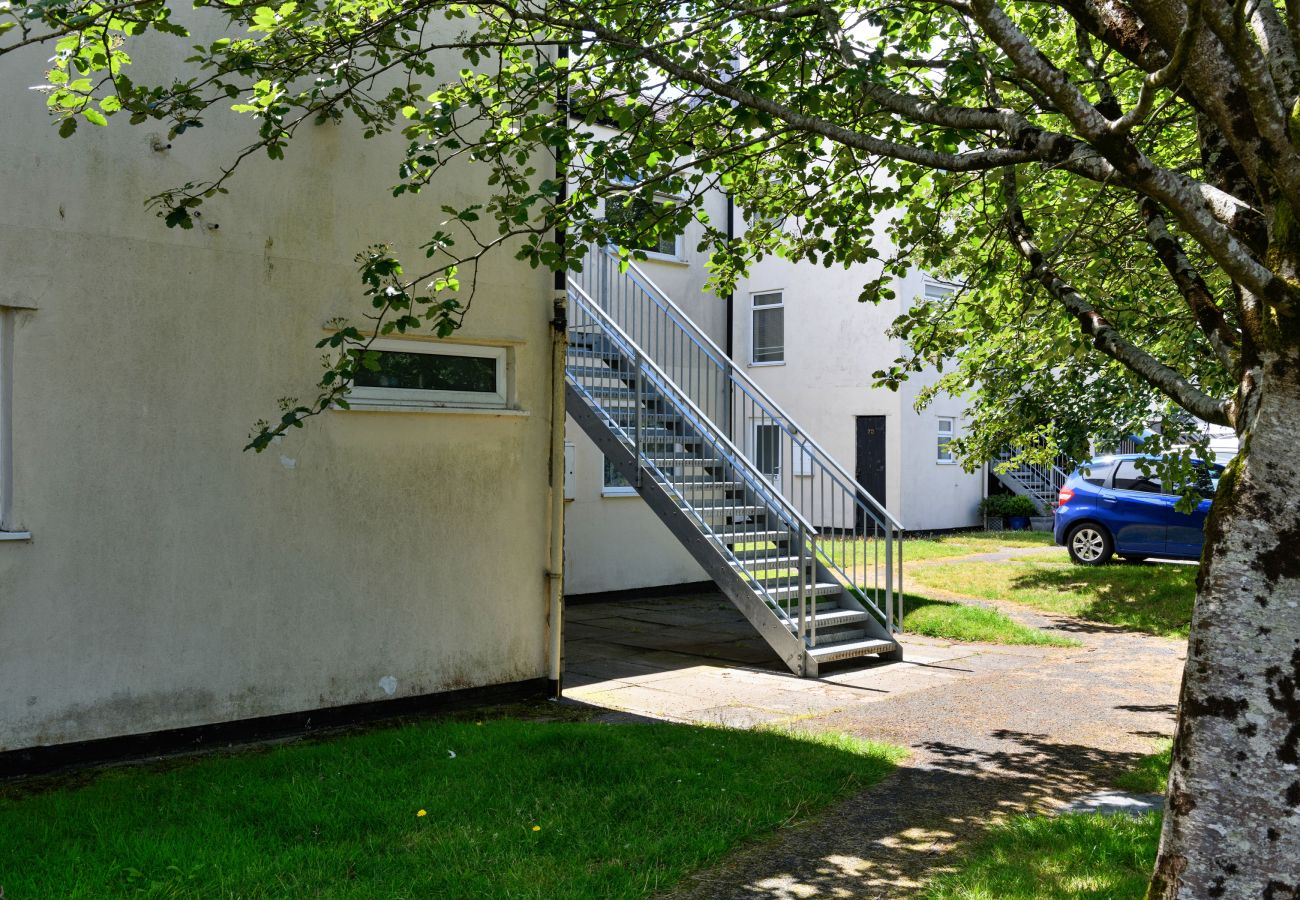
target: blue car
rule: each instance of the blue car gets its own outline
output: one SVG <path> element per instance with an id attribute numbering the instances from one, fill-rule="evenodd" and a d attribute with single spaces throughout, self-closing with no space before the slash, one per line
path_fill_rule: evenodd
<path id="1" fill-rule="evenodd" d="M 1203 496 L 1195 512 L 1183 513 L 1174 508 L 1179 495 L 1166 492 L 1156 473 L 1143 474 L 1137 460 L 1153 458 L 1140 455 L 1118 455 L 1096 458 L 1074 473 L 1061 488 L 1055 518 L 1055 543 L 1066 547 L 1073 561 L 1083 565 L 1103 565 L 1116 555 L 1131 562 L 1153 557 L 1199 560 L 1201 554 L 1204 522 L 1223 467 L 1217 463 L 1196 462 L 1196 490 Z"/>

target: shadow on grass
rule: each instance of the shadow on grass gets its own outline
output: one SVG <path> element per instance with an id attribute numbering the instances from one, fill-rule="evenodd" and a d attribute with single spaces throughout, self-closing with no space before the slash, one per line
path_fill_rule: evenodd
<path id="1" fill-rule="evenodd" d="M 638 897 L 662 888 L 734 847 L 872 784 L 889 772 L 901 751 L 839 735 L 805 735 L 673 725 L 616 726 L 588 722 L 499 720 L 427 721 L 322 740 L 171 763 L 167 768 L 137 767 L 101 771 L 82 784 L 38 793 L 0 788 L 0 883 L 12 897 L 276 896 L 391 897 L 395 896 Z"/>
<path id="2" fill-rule="evenodd" d="M 1138 762 L 1140 754 L 1104 751 L 1083 745 L 1055 742 L 1043 735 L 999 729 L 986 737 L 995 737 L 998 749 L 979 749 L 949 742 L 931 742 L 920 745 L 927 757 L 923 764 L 902 767 L 891 778 L 858 799 L 835 806 L 820 824 L 741 852 L 718 867 L 686 878 L 672 897 L 777 898 L 843 896 L 891 897 L 912 894 L 917 883 L 954 870 L 959 859 L 953 847 L 963 848 L 989 831 L 994 818 L 1044 812 L 1058 801 L 1112 785 L 1114 778 Z M 993 897 L 998 894 L 956 894 L 960 896 Z M 1057 896 L 1049 890 L 1033 896 Z"/>
<path id="3" fill-rule="evenodd" d="M 1076 598 L 1074 615 L 1099 623 L 1160 635 L 1185 637 L 1189 629 L 1195 595 L 1196 567 L 1166 565 L 1081 567 L 1036 565 L 1029 570 L 1013 577 L 1010 586 L 1013 591 L 1058 593 L 1063 596 Z"/>

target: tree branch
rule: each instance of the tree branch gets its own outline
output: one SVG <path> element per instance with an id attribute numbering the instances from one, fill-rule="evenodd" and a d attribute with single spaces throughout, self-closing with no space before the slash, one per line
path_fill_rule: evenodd
<path id="1" fill-rule="evenodd" d="M 1130 342 L 1047 263 L 1025 219 L 1018 198 L 1015 169 L 1008 167 L 1003 173 L 1003 191 L 1007 205 L 1007 227 L 1013 246 L 1029 264 L 1031 274 L 1078 322 L 1084 334 L 1090 336 L 1097 350 L 1116 360 L 1153 387 L 1205 422 L 1233 426 L 1230 402 L 1207 395 L 1177 372 Z"/>

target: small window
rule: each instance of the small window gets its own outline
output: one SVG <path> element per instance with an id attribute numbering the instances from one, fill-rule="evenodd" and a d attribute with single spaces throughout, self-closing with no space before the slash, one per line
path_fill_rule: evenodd
<path id="1" fill-rule="evenodd" d="M 507 406 L 506 348 L 421 342 L 408 340 L 376 339 L 369 347 L 375 367 L 360 365 L 355 375 L 348 404 L 362 408 L 478 407 L 499 408 Z"/>
<path id="2" fill-rule="evenodd" d="M 781 455 L 782 429 L 780 425 L 768 423 L 756 423 L 754 427 L 754 452 L 753 461 L 760 473 L 779 485 L 781 478 Z"/>
<path id="3" fill-rule="evenodd" d="M 752 362 L 756 364 L 784 363 L 784 315 L 783 292 L 776 291 L 754 294 L 752 300 L 753 305 L 752 328 Z"/>
<path id="4" fill-rule="evenodd" d="M 956 462 L 955 458 L 949 446 L 955 435 L 955 419 L 950 417 L 940 417 L 938 421 L 937 440 L 937 453 L 936 462 L 943 464 L 952 464 Z"/>
<path id="5" fill-rule="evenodd" d="M 1123 460 L 1118 463 L 1114 478 L 1113 487 L 1117 490 L 1124 490 L 1148 493 L 1163 493 L 1163 488 L 1159 476 L 1154 472 L 1148 475 L 1143 473 L 1138 467 L 1135 460 Z M 1155 461 L 1151 461 L 1147 464 L 1152 467 L 1156 465 Z"/>
<path id="6" fill-rule="evenodd" d="M 609 496 L 627 496 L 636 494 L 636 490 L 632 483 L 623 477 L 615 465 L 607 457 L 603 457 L 603 477 L 602 494 Z"/>
<path id="7" fill-rule="evenodd" d="M 923 297 L 927 300 L 938 300 L 950 295 L 957 290 L 957 286 L 933 281 L 925 281 L 923 289 Z"/>
<path id="8" fill-rule="evenodd" d="M 654 221 L 662 212 L 645 199 L 637 197 L 629 199 L 611 199 L 606 206 L 606 220 L 615 226 L 616 236 L 620 246 L 630 250 L 641 250 L 650 254 L 681 260 L 681 235 L 663 233 L 663 223 Z"/>

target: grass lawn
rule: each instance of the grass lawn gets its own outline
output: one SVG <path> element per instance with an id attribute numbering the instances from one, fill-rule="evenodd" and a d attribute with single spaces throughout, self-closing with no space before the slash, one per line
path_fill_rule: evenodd
<path id="1" fill-rule="evenodd" d="M 1093 898 L 1100 900 L 1140 900 L 1144 897 L 1156 857 L 1161 821 L 1159 814 L 1152 813 L 1136 819 L 1121 815 L 1075 814 L 1056 816 L 1019 816 L 993 828 L 960 863 L 958 869 L 931 882 L 924 896 L 932 900 L 1037 900 L 1045 898 Z"/>
<path id="2" fill-rule="evenodd" d="M 209 897 L 640 897 L 663 888 L 748 839 L 764 834 L 882 778 L 904 751 L 843 736 L 731 730 L 672 725 L 625 725 L 501 719 L 482 722 L 427 722 L 174 764 L 106 770 L 83 783 L 34 791 L 29 787 L 0 788 L 0 882 L 10 898 Z"/>
<path id="3" fill-rule="evenodd" d="M 924 896 L 930 900 L 1032 900 L 1039 898 L 1094 898 L 1098 900 L 1143 900 L 1154 865 L 1162 820 L 1158 812 L 1135 818 L 1123 815 L 1071 814 L 1056 816 L 1018 816 L 992 827 L 959 861 L 955 871 L 939 876 L 928 885 Z M 1162 793 L 1166 790 L 1171 748 L 1166 740 L 1157 753 L 1141 758 L 1133 769 L 1116 779 L 1117 788 L 1144 793 Z"/>
<path id="4" fill-rule="evenodd" d="M 1141 758 L 1133 770 L 1125 773 L 1116 780 L 1116 786 L 1124 790 L 1139 793 L 1166 794 L 1168 786 L 1168 776 L 1171 764 L 1172 741 L 1166 740 L 1158 752 Z"/>
<path id="5" fill-rule="evenodd" d="M 1078 641 L 1017 623 L 1001 612 L 986 607 L 954 603 L 915 596 L 907 595 L 904 602 L 903 628 L 905 632 L 958 641 L 1067 647 L 1081 646 Z"/>
<path id="6" fill-rule="evenodd" d="M 1042 532 L 963 532 L 926 538 L 906 538 L 903 543 L 904 562 L 957 557 L 997 551 L 1001 549 L 1032 547 L 1048 547 L 1053 545 L 1053 534 Z M 878 554 L 883 566 L 884 540 L 849 540 L 828 538 L 824 540 L 836 562 L 842 565 L 866 566 L 872 564 Z"/>
<path id="7" fill-rule="evenodd" d="M 1005 562 L 946 563 L 916 568 L 910 575 L 910 586 L 936 589 L 963 596 L 1016 602 L 1044 611 L 1068 615 L 1156 635 L 1187 637 L 1195 592 L 1196 566 L 1152 563 L 1139 565 L 1078 566 L 1070 563 L 1029 559 L 1019 559 Z"/>

